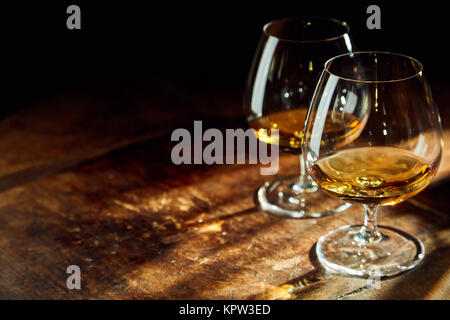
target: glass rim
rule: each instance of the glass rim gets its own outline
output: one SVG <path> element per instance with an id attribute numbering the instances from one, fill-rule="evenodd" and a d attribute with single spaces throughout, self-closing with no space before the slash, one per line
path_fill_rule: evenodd
<path id="1" fill-rule="evenodd" d="M 321 16 L 293 16 L 291 17 L 287 17 L 273 20 L 267 23 L 263 26 L 263 30 L 264 34 L 268 36 L 273 37 L 281 41 L 296 43 L 318 43 L 332 41 L 337 40 L 344 37 L 344 36 L 349 34 L 350 30 L 350 26 L 344 21 L 334 18 L 325 17 Z M 337 36 L 327 38 L 312 40 L 296 40 L 292 39 L 284 38 L 271 34 L 267 29 L 274 24 L 279 22 L 286 21 L 298 20 L 300 19 L 312 19 L 325 21 L 329 21 L 335 23 L 335 24 L 345 28 L 345 32 Z"/>
<path id="2" fill-rule="evenodd" d="M 422 75 L 423 69 L 423 64 L 417 59 L 413 57 L 404 54 L 386 51 L 366 50 L 368 51 L 358 51 L 345 53 L 331 58 L 327 60 L 324 64 L 324 72 L 326 72 L 333 76 L 346 81 L 360 83 L 379 83 L 398 82 L 408 80 Z M 372 54 L 378 54 L 390 56 L 394 57 L 394 56 L 403 58 L 413 62 L 419 67 L 419 70 L 414 73 L 413 75 L 401 78 L 396 79 L 382 80 L 363 80 L 348 78 L 339 75 L 329 70 L 329 68 L 332 62 L 340 58 L 347 56 L 352 58 L 355 55 L 369 55 Z"/>

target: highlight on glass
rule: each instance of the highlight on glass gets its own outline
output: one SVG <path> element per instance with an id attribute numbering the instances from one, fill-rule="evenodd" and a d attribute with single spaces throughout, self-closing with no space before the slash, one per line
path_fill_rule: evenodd
<path id="1" fill-rule="evenodd" d="M 329 194 L 346 202 L 363 206 L 365 213 L 363 225 L 343 226 L 321 237 L 316 244 L 317 257 L 323 265 L 339 273 L 361 276 L 391 276 L 413 268 L 423 259 L 425 252 L 422 242 L 415 237 L 395 228 L 377 225 L 377 211 L 380 206 L 394 205 L 414 196 L 428 186 L 437 170 L 440 162 L 443 144 L 441 123 L 437 107 L 432 97 L 429 86 L 423 74 L 422 64 L 414 58 L 399 54 L 384 52 L 354 52 L 335 57 L 327 61 L 313 98 L 306 122 L 303 152 L 307 168 L 317 185 Z M 348 126 L 342 127 L 341 122 L 345 119 L 353 119 Z"/>
<path id="2" fill-rule="evenodd" d="M 300 155 L 304 125 L 308 108 L 325 61 L 333 56 L 353 51 L 348 25 L 344 22 L 334 19 L 315 17 L 293 17 L 272 21 L 264 26 L 262 35 L 248 79 L 244 102 L 244 110 L 250 127 L 256 130 L 257 138 L 269 144 L 279 144 L 280 151 Z M 257 204 L 262 210 L 278 216 L 294 218 L 315 218 L 345 210 L 350 205 L 330 197 L 318 188 L 310 177 L 306 174 L 303 160 L 300 156 L 300 175 L 291 177 L 279 177 L 275 180 L 266 182 L 257 192 Z M 355 121 L 350 118 L 343 118 L 340 125 L 344 128 Z M 271 129 L 279 129 L 279 139 L 273 139 L 269 133 Z"/>

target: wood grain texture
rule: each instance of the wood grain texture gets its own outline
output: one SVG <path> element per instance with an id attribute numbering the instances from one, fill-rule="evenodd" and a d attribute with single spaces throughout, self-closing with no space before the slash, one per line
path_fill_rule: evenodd
<path id="1" fill-rule="evenodd" d="M 191 126 L 194 119 L 207 119 L 211 121 L 235 119 L 241 108 L 236 102 L 236 93 L 226 95 L 211 91 L 195 94 L 159 81 L 146 81 L 131 87 L 115 83 L 83 92 L 71 92 L 43 100 L 21 111 L 0 120 L 0 191 L 75 166 L 86 160 L 94 159 L 119 148 L 166 134 L 175 128 Z M 214 99 L 219 95 L 220 99 Z"/>
<path id="2" fill-rule="evenodd" d="M 450 170 L 450 148 L 445 148 L 442 164 L 433 185 L 411 200 L 381 210 L 380 224 L 393 226 L 417 236 L 425 243 L 427 255 L 423 263 L 413 270 L 397 277 L 383 280 L 380 289 L 370 288 L 364 279 L 333 275 L 322 269 L 314 255 L 314 245 L 319 236 L 341 225 L 362 223 L 361 208 L 353 207 L 342 213 L 318 219 L 298 220 L 275 218 L 256 209 L 254 203 L 255 190 L 269 177 L 261 176 L 257 165 L 172 165 L 170 159 L 170 136 L 159 131 L 144 130 L 148 123 L 142 120 L 127 132 L 128 120 L 117 113 L 112 123 L 101 124 L 101 120 L 90 120 L 83 131 L 77 129 L 84 118 L 62 125 L 73 130 L 58 132 L 44 121 L 36 126 L 36 131 L 30 131 L 29 117 L 22 114 L 11 117 L 2 128 L 9 136 L 0 143 L 0 148 L 7 150 L 15 139 L 25 139 L 19 149 L 30 152 L 16 162 L 19 146 L 9 155 L 2 155 L 0 162 L 9 182 L 4 184 L 0 196 L 0 298 L 7 299 L 448 299 L 450 284 L 450 236 L 448 203 Z M 66 267 L 74 264 L 80 266 L 82 273 L 82 290 L 68 290 L 66 286 Z M 298 174 L 298 159 L 294 156 L 282 155 L 280 174 Z M 450 145 L 450 131 L 445 132 L 446 145 Z M 95 127 L 108 128 L 112 130 L 96 133 Z M 64 156 L 72 157 L 77 161 L 65 163 Z M 56 170 L 52 169 L 59 160 L 64 164 Z M 65 113 L 53 117 L 53 124 Z M 23 181 L 13 175 L 22 172 Z M 168 119 L 166 126 L 178 125 Z M 79 150 L 65 155 L 63 150 Z M 37 145 L 29 150 L 29 143 Z M 221 116 L 227 119 L 227 110 Z"/>

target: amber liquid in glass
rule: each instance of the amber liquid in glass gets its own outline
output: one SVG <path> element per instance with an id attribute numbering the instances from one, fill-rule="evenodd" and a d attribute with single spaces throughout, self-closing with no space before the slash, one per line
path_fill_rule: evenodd
<path id="1" fill-rule="evenodd" d="M 249 122 L 250 127 L 255 129 L 257 138 L 260 140 L 269 144 L 278 144 L 281 150 L 285 152 L 297 154 L 301 153 L 301 147 L 303 136 L 303 130 L 306 117 L 308 112 L 307 108 L 286 110 L 266 115 Z M 324 133 L 329 136 L 333 136 L 335 140 L 335 144 L 342 143 L 349 143 L 358 137 L 363 127 L 364 123 L 354 116 L 348 113 L 331 111 L 331 116 L 327 118 L 327 121 L 324 126 Z M 279 129 L 279 136 L 277 140 L 271 137 L 270 129 Z"/>
<path id="2" fill-rule="evenodd" d="M 406 150 L 392 147 L 366 147 L 346 150 L 324 158 L 317 161 L 312 168 L 312 175 L 317 184 L 323 189 L 348 202 L 371 205 L 382 205 L 395 204 L 415 195 L 425 188 L 431 181 L 434 171 L 425 160 Z"/>

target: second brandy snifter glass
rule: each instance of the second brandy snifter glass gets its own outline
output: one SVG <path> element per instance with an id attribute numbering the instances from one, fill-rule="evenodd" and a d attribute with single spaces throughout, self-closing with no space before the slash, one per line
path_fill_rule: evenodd
<path id="1" fill-rule="evenodd" d="M 318 79 L 326 60 L 336 55 L 352 51 L 348 25 L 340 20 L 316 17 L 294 17 L 277 20 L 266 24 L 251 69 L 245 94 L 244 108 L 250 127 L 256 130 L 257 138 L 266 143 L 277 143 L 282 151 L 295 154 L 300 154 L 305 117 Z M 278 178 L 264 184 L 257 192 L 258 205 L 262 210 L 278 216 L 294 218 L 316 218 L 346 209 L 350 205 L 332 198 L 318 188 L 309 176 L 305 174 L 303 159 L 300 156 L 300 176 Z M 279 129 L 279 139 L 274 142 L 270 135 L 270 129 Z M 338 118 L 341 127 L 349 125 L 348 119 Z"/>
<path id="2" fill-rule="evenodd" d="M 339 273 L 361 276 L 391 276 L 410 269 L 417 265 L 424 258 L 424 247 L 420 240 L 402 231 L 389 227 L 377 227 L 377 210 L 379 206 L 396 204 L 419 193 L 430 183 L 440 163 L 443 141 L 439 113 L 431 95 L 429 87 L 422 73 L 422 64 L 415 59 L 404 55 L 384 52 L 356 52 L 338 56 L 327 61 L 313 98 L 306 122 L 303 152 L 308 170 L 318 186 L 330 194 L 347 202 L 364 206 L 365 212 L 364 224 L 338 228 L 321 237 L 316 244 L 316 253 L 321 263 Z M 344 129 L 336 123 L 336 118 L 355 118 L 355 123 L 362 123 L 361 128 L 356 130 L 350 126 Z M 367 120 L 361 121 L 361 114 L 366 114 Z"/>

